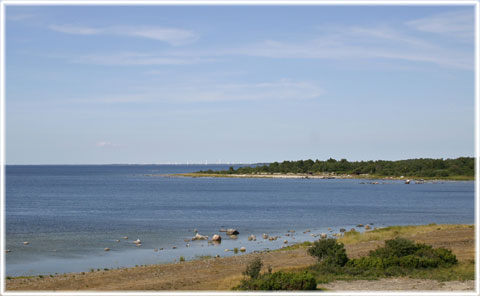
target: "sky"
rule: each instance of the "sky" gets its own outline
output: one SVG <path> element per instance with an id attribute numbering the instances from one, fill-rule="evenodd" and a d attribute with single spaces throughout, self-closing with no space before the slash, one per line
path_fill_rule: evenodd
<path id="1" fill-rule="evenodd" d="M 73 164 L 248 163 L 304 159 L 393 160 L 415 158 L 452 158 L 474 155 L 474 6 L 94 6 L 6 6 L 6 164 Z"/>

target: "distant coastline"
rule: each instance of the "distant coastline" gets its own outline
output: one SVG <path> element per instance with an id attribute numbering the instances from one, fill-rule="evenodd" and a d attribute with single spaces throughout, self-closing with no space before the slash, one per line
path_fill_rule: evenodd
<path id="1" fill-rule="evenodd" d="M 222 177 L 245 178 L 270 178 L 293 179 L 372 179 L 399 180 L 405 180 L 407 184 L 412 180 L 419 182 L 426 180 L 474 180 L 474 157 L 460 157 L 455 159 L 437 159 L 425 158 L 390 161 L 379 160 L 375 161 L 357 161 L 351 162 L 345 159 L 338 160 L 331 158 L 325 161 L 315 160 L 310 159 L 306 160 L 275 162 L 269 164 L 250 166 L 242 166 L 237 168 L 231 167 L 227 170 L 211 170 L 180 174 L 178 176 L 189 177 Z"/>
<path id="2" fill-rule="evenodd" d="M 364 175 L 347 175 L 343 174 L 339 175 L 323 174 L 267 174 L 233 174 L 211 173 L 202 173 L 196 172 L 194 173 L 168 174 L 162 175 L 148 175 L 151 176 L 184 177 L 199 178 L 259 178 L 282 179 L 348 179 L 371 180 L 411 180 L 411 182 L 422 182 L 422 180 L 435 182 L 436 181 L 473 181 L 476 179 L 472 176 L 465 176 L 439 177 L 404 177 L 406 176 L 398 177 L 389 176 L 371 175 L 366 174 Z"/>

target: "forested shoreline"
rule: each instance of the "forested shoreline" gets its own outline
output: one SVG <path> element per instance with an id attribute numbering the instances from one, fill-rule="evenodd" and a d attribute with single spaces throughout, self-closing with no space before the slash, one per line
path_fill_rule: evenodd
<path id="1" fill-rule="evenodd" d="M 437 159 L 425 158 L 391 161 L 382 160 L 370 161 L 355 161 L 351 162 L 346 159 L 337 160 L 332 158 L 324 161 L 318 160 L 306 160 L 275 162 L 269 164 L 261 165 L 245 166 L 235 169 L 231 166 L 228 170 L 216 171 L 210 170 L 198 172 L 205 174 L 293 174 L 302 174 L 323 175 L 327 174 L 340 175 L 365 175 L 382 176 L 399 177 L 403 176 L 407 177 L 444 178 L 450 178 L 461 177 L 474 179 L 475 166 L 473 157 L 460 157 L 455 159 Z"/>

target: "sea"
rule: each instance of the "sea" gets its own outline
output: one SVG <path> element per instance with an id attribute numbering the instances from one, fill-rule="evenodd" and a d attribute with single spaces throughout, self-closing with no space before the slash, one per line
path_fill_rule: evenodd
<path id="1" fill-rule="evenodd" d="M 179 262 L 181 257 L 188 260 L 210 256 L 239 256 L 232 250 L 246 247 L 246 253 L 272 250 L 304 241 L 314 241 L 319 233 L 335 234 L 341 228 L 363 230 L 358 224 L 370 224 L 372 228 L 396 225 L 445 224 L 474 224 L 474 181 L 441 181 L 407 185 L 398 180 L 371 180 L 349 179 L 267 179 L 245 178 L 192 178 L 167 176 L 171 174 L 209 170 L 228 169 L 229 165 L 24 165 L 10 165 L 6 167 L 5 240 L 6 244 L 5 263 L 7 276 L 47 275 L 165 263 Z M 220 234 L 224 240 L 219 244 L 209 244 L 206 240 L 186 241 L 195 235 L 194 229 L 202 235 Z M 238 238 L 232 239 L 219 229 L 233 228 L 239 231 Z M 281 237 L 274 241 L 262 239 L 263 233 Z M 247 240 L 251 234 L 257 236 L 255 241 Z M 141 239 L 141 247 L 132 242 Z"/>

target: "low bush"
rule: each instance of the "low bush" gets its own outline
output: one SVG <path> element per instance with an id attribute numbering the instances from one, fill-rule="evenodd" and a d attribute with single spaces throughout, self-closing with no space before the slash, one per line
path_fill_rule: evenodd
<path id="1" fill-rule="evenodd" d="M 400 238 L 385 241 L 385 246 L 376 249 L 370 252 L 369 256 L 353 259 L 341 259 L 337 258 L 344 258 L 345 250 L 342 244 L 334 243 L 327 240 L 321 240 L 315 243 L 313 247 L 309 250 L 310 255 L 319 258 L 319 263 L 310 269 L 316 274 L 318 282 L 324 283 L 336 279 L 370 279 L 382 277 L 397 276 L 405 276 L 415 274 L 424 276 L 424 272 L 431 272 L 434 268 L 439 271 L 450 267 L 458 263 L 455 255 L 449 250 L 442 248 L 434 248 L 431 246 L 423 244 L 419 244 L 409 240 Z M 345 262 L 342 266 L 341 262 Z"/>
<path id="2" fill-rule="evenodd" d="M 258 257 L 257 257 L 248 263 L 246 269 L 243 273 L 243 275 L 250 277 L 251 279 L 255 279 L 259 277 L 261 269 L 263 265 L 263 264 L 260 258 Z"/>
<path id="3" fill-rule="evenodd" d="M 456 256 L 449 250 L 442 248 L 435 249 L 431 246 L 423 244 L 417 244 L 409 240 L 400 238 L 385 241 L 385 247 L 380 247 L 375 250 L 370 252 L 369 256 L 350 260 L 347 265 L 362 268 L 370 268 L 385 269 L 389 267 L 396 266 L 409 269 L 426 268 L 434 268 L 443 266 L 447 267 L 456 264 L 457 262 Z"/>
<path id="4" fill-rule="evenodd" d="M 312 247 L 308 249 L 308 253 L 312 256 L 316 257 L 319 261 L 327 265 L 344 266 L 348 262 L 348 258 L 343 243 L 339 243 L 334 239 L 331 238 L 327 239 L 321 239 L 315 242 Z"/>
<path id="5" fill-rule="evenodd" d="M 234 290 L 262 290 L 266 291 L 285 290 L 316 290 L 316 281 L 314 276 L 311 272 L 307 271 L 300 273 L 296 273 L 278 272 L 272 273 L 270 265 L 267 273 L 259 274 L 263 265 L 261 258 L 257 257 L 248 263 L 246 269 L 243 273 L 245 277 L 241 282 L 239 286 L 235 287 Z"/>
<path id="6" fill-rule="evenodd" d="M 289 273 L 279 271 L 281 272 L 267 273 L 263 274 L 256 278 L 244 279 L 241 284 L 236 288 L 239 290 L 260 290 L 267 291 L 290 290 L 316 290 L 316 282 L 315 278 L 311 272 L 305 271 L 301 273 Z"/>

